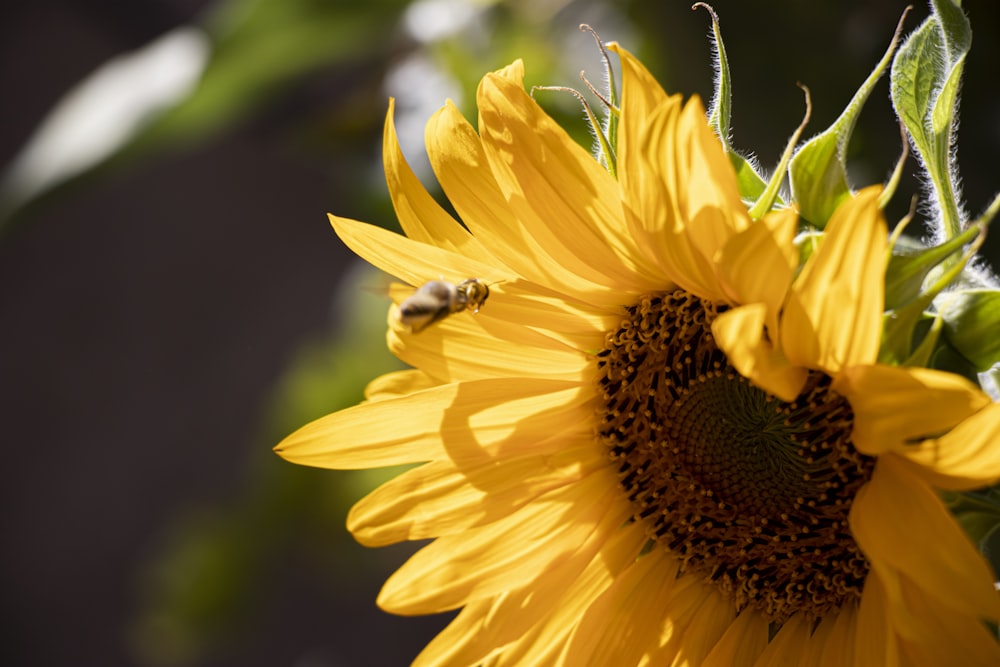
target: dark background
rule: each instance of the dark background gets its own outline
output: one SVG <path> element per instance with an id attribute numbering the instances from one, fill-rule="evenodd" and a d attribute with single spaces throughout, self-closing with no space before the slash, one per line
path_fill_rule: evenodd
<path id="1" fill-rule="evenodd" d="M 0 435 L 5 453 L 0 493 L 0 614 L 6 638 L 0 645 L 0 664 L 15 666 L 124 665 L 404 665 L 447 619 L 398 619 L 378 611 L 373 603 L 382 579 L 403 560 L 407 549 L 370 551 L 354 545 L 343 527 L 344 505 L 322 514 L 274 498 L 338 497 L 336 473 L 296 468 L 273 456 L 276 389 L 304 345 L 335 336 L 347 326 L 331 301 L 349 255 L 327 226 L 326 211 L 366 219 L 389 210 L 366 191 L 361 172 L 369 169 L 380 141 L 384 94 L 372 84 L 398 46 L 389 44 L 360 61 L 335 64 L 303 76 L 248 117 L 184 150 L 164 151 L 67 189 L 25 213 L 0 239 Z M 767 2 L 717 1 L 733 71 L 735 144 L 755 150 L 771 166 L 803 111 L 797 80 L 811 86 L 815 107 L 812 132 L 828 126 L 883 52 L 904 4 L 897 2 Z M 9 162 L 39 120 L 65 90 L 115 54 L 142 46 L 172 27 L 196 20 L 208 4 L 195 0 L 36 0 L 0 8 L 0 166 Z M 184 526 L 195 533 L 232 530 L 242 569 L 225 604 L 190 615 L 210 636 L 195 648 L 156 637 L 157 579 L 162 550 L 177 554 Z M 1000 184 L 1000 101 L 994 86 L 1000 21 L 995 2 L 965 2 L 975 36 L 966 72 L 958 151 L 970 210 L 980 212 Z M 631 21 L 639 52 L 668 89 L 710 96 L 712 78 L 705 15 L 680 2 L 637 1 L 613 4 Z M 859 185 L 883 179 L 899 152 L 899 141 L 883 80 L 870 101 L 851 149 L 871 160 L 856 164 Z M 596 2 L 555 13 L 550 30 L 571 32 Z M 313 131 L 325 113 L 341 120 L 320 134 Z M 919 5 L 907 25 L 912 30 L 927 13 Z M 350 119 L 335 115 L 347 98 L 353 106 Z M 901 186 L 907 198 L 918 186 L 911 175 Z M 268 502 L 260 499 L 264 486 L 275 491 Z M 204 508 L 217 508 L 215 519 L 204 519 Z"/>

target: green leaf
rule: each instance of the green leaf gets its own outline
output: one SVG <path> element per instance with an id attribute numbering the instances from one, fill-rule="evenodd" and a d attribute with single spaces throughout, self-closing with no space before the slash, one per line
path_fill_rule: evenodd
<path id="1" fill-rule="evenodd" d="M 984 372 L 1000 361 L 1000 290 L 992 289 L 961 290 L 947 295 L 941 310 L 941 315 L 944 325 L 944 334 L 950 344 L 980 372 Z"/>
<path id="2" fill-rule="evenodd" d="M 757 201 L 765 191 L 767 185 L 752 163 L 735 150 L 731 143 L 731 75 L 727 55 L 721 34 L 718 17 L 712 8 L 706 4 L 699 2 L 693 5 L 692 9 L 700 7 L 706 9 L 712 17 L 712 34 L 714 66 L 716 72 L 715 89 L 709 112 L 708 120 L 723 144 L 725 150 L 736 173 L 740 195 L 744 201 Z"/>
<path id="3" fill-rule="evenodd" d="M 789 169 L 789 178 L 793 201 L 798 205 L 802 217 L 817 227 L 823 228 L 836 208 L 851 195 L 846 172 L 846 150 L 858 117 L 873 88 L 884 73 L 897 46 L 901 29 L 902 19 L 885 54 L 855 94 L 841 115 L 828 129 L 810 140 L 800 148 L 791 161 Z"/>
<path id="4" fill-rule="evenodd" d="M 893 61 L 890 82 L 890 95 L 897 114 L 907 130 L 931 184 L 934 209 L 940 211 L 940 219 L 933 222 L 943 238 L 950 238 L 960 233 L 962 228 L 961 206 L 957 194 L 957 167 L 953 164 L 954 122 L 958 104 L 958 94 L 965 58 L 971 44 L 971 27 L 958 2 L 951 0 L 932 0 L 932 14 L 906 40 Z"/>

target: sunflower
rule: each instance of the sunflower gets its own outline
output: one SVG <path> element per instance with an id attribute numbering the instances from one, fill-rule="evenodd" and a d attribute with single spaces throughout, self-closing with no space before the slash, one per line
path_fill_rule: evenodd
<path id="1" fill-rule="evenodd" d="M 970 489 L 1000 480 L 1000 409 L 977 388 L 955 374 L 878 364 L 888 233 L 872 187 L 838 207 L 818 246 L 801 267 L 794 207 L 750 219 L 732 168 L 697 99 L 667 95 L 636 58 L 615 44 L 623 79 L 614 173 L 578 144 L 525 93 L 521 62 L 485 76 L 478 89 L 478 131 L 448 102 L 428 123 L 425 142 L 437 178 L 464 225 L 445 212 L 420 184 L 402 157 L 389 111 L 383 148 L 389 189 L 405 236 L 331 215 L 336 234 L 361 257 L 410 285 L 477 278 L 492 291 L 479 313 L 454 313 L 416 334 L 400 323 L 398 305 L 390 311 L 388 345 L 412 369 L 380 377 L 368 386 L 365 402 L 306 425 L 277 446 L 281 456 L 298 463 L 340 470 L 419 463 L 361 500 L 349 513 L 348 528 L 366 546 L 433 539 L 386 581 L 377 604 L 398 615 L 462 610 L 416 659 L 416 665 L 886 665 L 1000 665 L 1000 648 L 984 623 L 1000 621 L 1000 603 L 989 567 L 944 507 L 935 489 Z"/>

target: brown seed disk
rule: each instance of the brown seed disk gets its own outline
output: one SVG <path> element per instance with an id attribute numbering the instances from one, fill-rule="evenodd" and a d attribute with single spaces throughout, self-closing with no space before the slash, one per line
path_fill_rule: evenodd
<path id="1" fill-rule="evenodd" d="M 754 607 L 777 624 L 802 611 L 815 620 L 859 597 L 869 566 L 850 533 L 847 518 L 854 495 L 870 479 L 874 460 L 857 452 L 851 441 L 853 413 L 846 399 L 830 390 L 830 377 L 814 371 L 802 393 L 793 402 L 783 402 L 738 375 L 714 341 L 710 326 L 719 309 L 681 289 L 669 294 L 647 295 L 629 309 L 619 329 L 607 335 L 605 347 L 597 356 L 603 402 L 598 430 L 620 472 L 620 484 L 635 508 L 634 519 L 645 523 L 651 540 L 674 553 L 683 571 L 712 581 L 741 608 Z"/>

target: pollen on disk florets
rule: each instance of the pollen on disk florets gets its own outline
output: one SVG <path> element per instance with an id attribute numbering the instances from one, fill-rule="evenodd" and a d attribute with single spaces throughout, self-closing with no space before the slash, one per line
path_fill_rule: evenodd
<path id="1" fill-rule="evenodd" d="M 778 624 L 800 611 L 815 619 L 859 597 L 869 566 L 850 533 L 847 518 L 854 495 L 871 476 L 874 460 L 857 452 L 851 441 L 853 414 L 847 400 L 830 390 L 830 377 L 812 372 L 804 390 L 793 402 L 782 402 L 739 375 L 716 345 L 710 329 L 718 307 L 681 289 L 671 293 L 647 295 L 629 309 L 618 330 L 609 333 L 597 360 L 603 401 L 598 429 L 620 473 L 620 484 L 634 508 L 634 519 L 645 523 L 651 540 L 678 557 L 682 572 L 707 578 L 733 599 L 736 608 L 753 607 Z"/>

